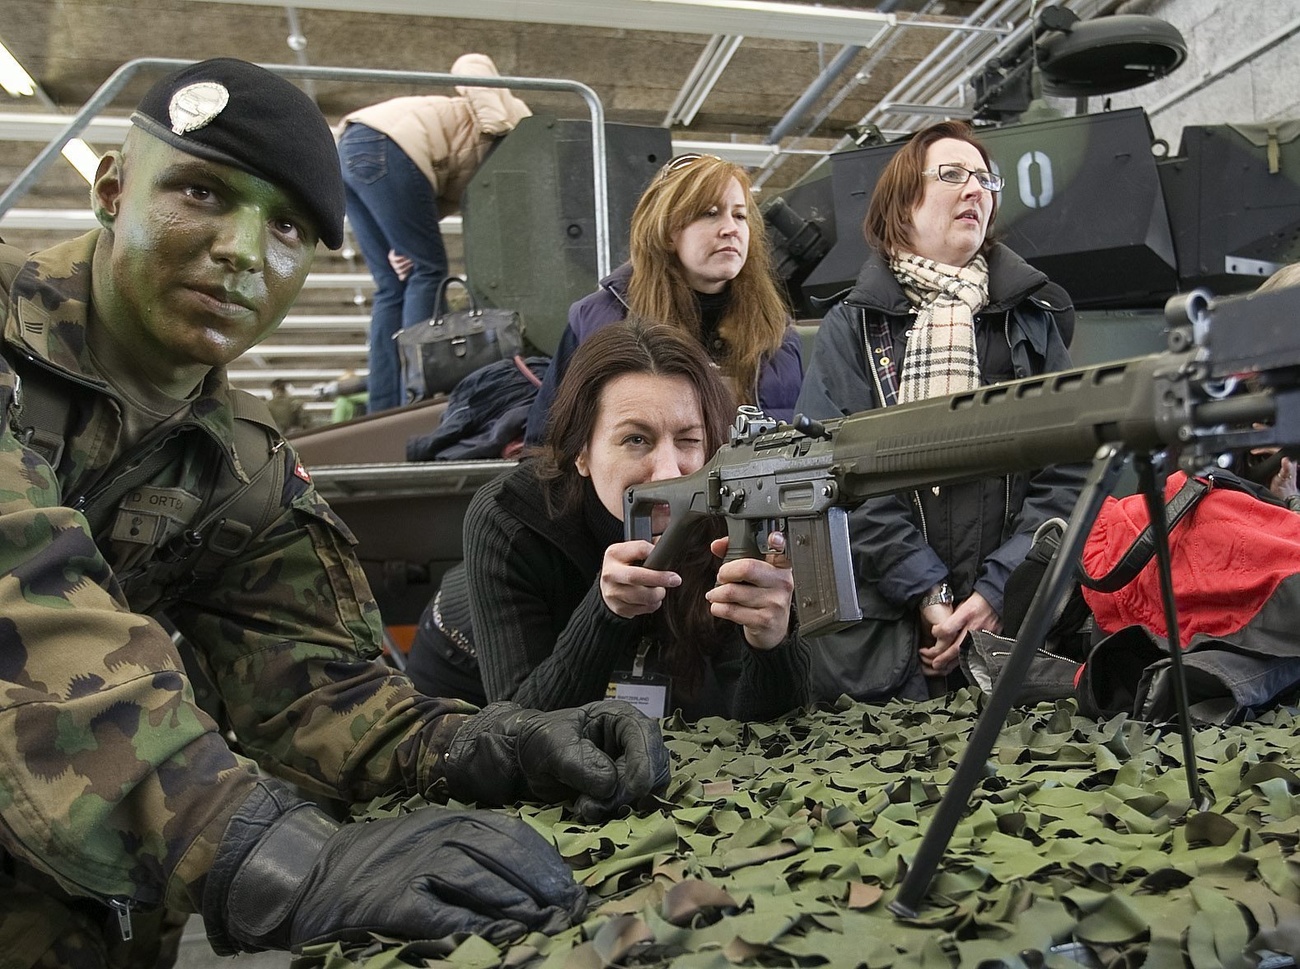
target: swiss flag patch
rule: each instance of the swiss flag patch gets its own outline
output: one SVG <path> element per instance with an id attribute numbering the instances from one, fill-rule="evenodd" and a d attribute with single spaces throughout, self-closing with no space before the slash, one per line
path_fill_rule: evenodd
<path id="1" fill-rule="evenodd" d="M 296 461 L 294 469 L 294 474 L 302 480 L 306 482 L 310 483 L 311 479 L 310 475 L 300 461 Z"/>

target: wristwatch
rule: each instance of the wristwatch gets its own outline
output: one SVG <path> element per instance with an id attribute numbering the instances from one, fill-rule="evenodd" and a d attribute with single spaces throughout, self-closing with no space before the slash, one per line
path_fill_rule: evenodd
<path id="1" fill-rule="evenodd" d="M 952 589 L 948 582 L 944 581 L 938 585 L 937 590 L 930 593 L 923 597 L 920 602 L 920 607 L 925 608 L 934 605 L 953 605 L 955 600 Z"/>

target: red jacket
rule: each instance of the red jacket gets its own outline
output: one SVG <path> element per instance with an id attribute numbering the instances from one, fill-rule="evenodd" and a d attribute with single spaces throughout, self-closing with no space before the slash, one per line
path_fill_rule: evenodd
<path id="1" fill-rule="evenodd" d="M 1300 515 L 1243 491 L 1217 486 L 1204 496 L 1188 517 L 1175 526 L 1170 535 L 1172 572 L 1181 642 L 1185 647 L 1196 632 L 1218 637 L 1236 632 L 1252 620 L 1283 580 L 1300 570 Z M 1163 638 L 1168 633 L 1161 603 L 1157 564 L 1153 558 L 1131 583 L 1110 594 L 1083 588 L 1083 593 L 1100 629 L 1110 634 L 1128 625 L 1142 625 Z M 1149 522 L 1142 495 L 1107 499 L 1085 546 L 1080 560 L 1089 575 L 1102 575 L 1115 565 Z M 1166 502 L 1186 483 L 1186 475 L 1177 471 L 1166 481 Z"/>

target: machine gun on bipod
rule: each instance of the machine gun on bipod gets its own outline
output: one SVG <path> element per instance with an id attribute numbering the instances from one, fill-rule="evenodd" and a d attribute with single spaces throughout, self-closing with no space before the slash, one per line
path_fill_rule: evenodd
<path id="1" fill-rule="evenodd" d="M 793 424 L 775 424 L 751 408 L 742 408 L 729 444 L 701 469 L 688 477 L 633 486 L 624 496 L 627 538 L 650 540 L 652 511 L 666 505 L 669 523 L 647 565 L 652 568 L 673 560 L 686 533 L 685 522 L 704 514 L 724 517 L 728 523 L 729 557 L 758 557 L 760 537 L 773 527 L 786 531 L 802 632 L 814 635 L 860 619 L 848 550 L 847 511 L 870 497 L 1062 463 L 1091 461 L 1101 446 L 1111 444 L 1136 454 L 1176 448 L 1186 465 L 1197 468 L 1222 451 L 1290 442 L 1288 428 L 1300 439 L 1300 331 L 1287 325 L 1300 305 L 1300 296 L 1286 292 L 1211 302 L 1203 292 L 1170 301 L 1170 349 L 1162 353 L 982 387 L 975 390 L 821 422 L 798 417 Z"/>
<path id="2" fill-rule="evenodd" d="M 805 635 L 824 632 L 861 618 L 850 557 L 847 512 L 873 496 L 1057 464 L 1092 460 L 1092 468 L 1059 549 L 1022 624 L 1019 636 L 892 908 L 898 915 L 914 915 L 982 772 L 1035 650 L 1039 648 L 1070 581 L 1085 538 L 1126 457 L 1132 456 L 1146 500 L 1161 581 L 1189 793 L 1194 804 L 1200 801 L 1177 631 L 1163 503 L 1163 471 L 1173 461 L 1196 471 L 1224 452 L 1300 442 L 1300 288 L 1216 301 L 1200 290 L 1167 303 L 1168 349 L 1158 354 L 1036 377 L 823 422 L 796 417 L 794 424 L 776 424 L 753 412 L 741 413 L 729 444 L 693 475 L 634 486 L 624 493 L 626 537 L 651 540 L 656 509 L 668 508 L 667 525 L 645 565 L 661 569 L 673 560 L 690 530 L 687 522 L 706 514 L 727 519 L 730 557 L 761 555 L 760 535 L 782 528 L 793 567 L 800 626 Z"/>

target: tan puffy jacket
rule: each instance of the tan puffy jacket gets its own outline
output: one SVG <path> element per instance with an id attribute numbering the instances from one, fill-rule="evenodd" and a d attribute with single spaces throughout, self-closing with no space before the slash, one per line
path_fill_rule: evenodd
<path id="1" fill-rule="evenodd" d="M 406 153 L 428 178 L 439 200 L 441 216 L 457 212 L 464 189 L 496 138 L 505 135 L 532 111 L 506 88 L 456 86 L 457 96 L 402 96 L 354 111 L 344 117 L 338 131 L 357 121 L 385 134 Z M 490 57 L 472 52 L 457 59 L 450 73 L 472 77 L 501 76 Z"/>

